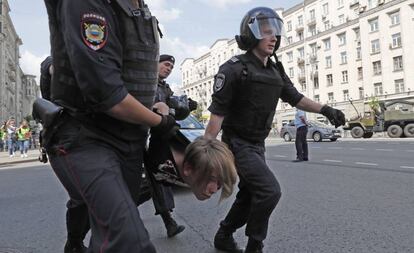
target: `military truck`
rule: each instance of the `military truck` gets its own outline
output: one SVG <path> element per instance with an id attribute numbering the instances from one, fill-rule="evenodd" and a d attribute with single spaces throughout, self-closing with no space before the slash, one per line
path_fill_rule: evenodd
<path id="1" fill-rule="evenodd" d="M 391 102 L 378 102 L 379 106 L 377 107 L 371 107 L 371 111 L 364 112 L 364 115 L 359 114 L 356 108 L 350 100 L 351 104 L 357 112 L 357 116 L 350 119 L 343 129 L 351 131 L 351 136 L 354 138 L 371 138 L 375 132 L 387 132 L 388 136 L 392 138 L 414 137 L 414 103 L 402 100 L 398 100 Z"/>

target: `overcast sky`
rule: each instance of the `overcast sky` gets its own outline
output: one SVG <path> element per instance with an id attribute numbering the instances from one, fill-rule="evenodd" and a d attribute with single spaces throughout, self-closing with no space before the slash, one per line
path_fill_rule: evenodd
<path id="1" fill-rule="evenodd" d="M 155 16 L 159 19 L 164 35 L 162 40 L 160 53 L 173 54 L 176 58 L 176 67 L 168 80 L 172 85 L 181 85 L 179 66 L 183 59 L 200 57 L 217 39 L 226 38 L 233 38 L 238 32 L 241 19 L 249 9 L 259 6 L 264 6 L 274 8 L 283 8 L 287 9 L 303 1 L 297 0 L 280 0 L 276 1 L 264 0 L 147 0 L 146 2 Z M 22 58 L 20 63 L 25 73 L 39 75 L 40 62 L 50 53 L 48 20 L 43 0 L 9 0 L 12 20 L 18 34 L 23 41 L 23 45 L 20 49 Z"/>

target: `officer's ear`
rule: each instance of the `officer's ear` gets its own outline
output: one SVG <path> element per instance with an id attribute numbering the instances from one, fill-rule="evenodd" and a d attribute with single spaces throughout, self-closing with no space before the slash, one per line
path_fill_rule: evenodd
<path id="1" fill-rule="evenodd" d="M 183 175 L 186 177 L 190 177 L 193 173 L 193 168 L 188 162 L 184 162 L 183 167 Z"/>

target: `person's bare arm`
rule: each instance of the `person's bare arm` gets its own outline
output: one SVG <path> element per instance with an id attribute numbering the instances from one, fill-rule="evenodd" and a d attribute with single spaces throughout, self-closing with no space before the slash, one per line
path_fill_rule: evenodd
<path id="1" fill-rule="evenodd" d="M 219 132 L 220 132 L 223 120 L 224 120 L 224 116 L 217 115 L 212 113 L 210 117 L 210 120 L 205 131 L 204 137 L 205 137 L 209 139 L 216 139 Z"/>
<path id="2" fill-rule="evenodd" d="M 315 113 L 320 113 L 321 109 L 322 109 L 323 105 L 310 99 L 306 97 L 303 97 L 295 107 L 304 111 Z"/>
<path id="3" fill-rule="evenodd" d="M 137 124 L 147 125 L 152 127 L 160 124 L 162 117 L 159 115 L 153 112 L 147 108 L 137 100 L 129 94 L 122 100 L 122 101 L 114 106 L 108 111 L 106 113 L 112 117 L 121 120 L 126 121 L 130 123 Z"/>

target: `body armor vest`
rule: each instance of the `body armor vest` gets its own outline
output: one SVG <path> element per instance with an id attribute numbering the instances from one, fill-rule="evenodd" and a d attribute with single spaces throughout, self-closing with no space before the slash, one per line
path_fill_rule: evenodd
<path id="1" fill-rule="evenodd" d="M 223 125 L 224 133 L 234 134 L 244 139 L 254 142 L 262 142 L 268 135 L 270 131 L 277 104 L 281 94 L 284 83 L 276 68 L 272 75 L 264 73 L 262 69 L 258 69 L 244 54 L 237 57 L 241 61 L 234 64 L 240 64 L 239 73 L 241 74 L 240 83 L 236 84 L 235 92 L 233 96 L 229 114 L 224 118 Z"/>
<path id="2" fill-rule="evenodd" d="M 158 26 L 156 18 L 152 16 L 147 6 L 142 4 L 143 8 L 137 9 L 132 5 L 131 0 L 117 0 L 110 3 L 117 18 L 116 32 L 123 46 L 122 65 L 122 79 L 126 88 L 130 94 L 148 108 L 152 108 L 157 87 L 158 73 L 159 47 L 159 41 Z M 54 69 L 54 74 L 52 78 L 51 96 L 52 101 L 64 107 L 68 113 L 82 122 L 96 127 L 124 140 L 130 140 L 141 139 L 148 134 L 148 126 L 139 126 L 115 119 L 103 113 L 94 113 L 85 102 L 82 96 L 73 72 L 67 52 L 61 35 L 61 31 L 57 25 L 55 1 L 46 1 L 46 5 L 48 10 L 51 34 L 52 50 Z M 91 116 L 94 120 L 85 120 Z"/>
<path id="3" fill-rule="evenodd" d="M 168 102 L 173 93 L 169 85 L 164 81 L 166 80 L 159 80 L 155 98 L 155 102 L 163 102 L 168 104 Z"/>

